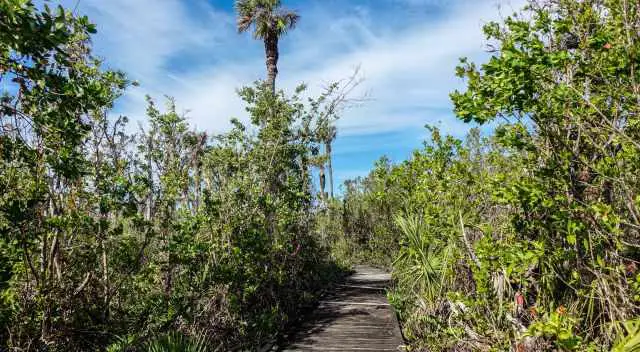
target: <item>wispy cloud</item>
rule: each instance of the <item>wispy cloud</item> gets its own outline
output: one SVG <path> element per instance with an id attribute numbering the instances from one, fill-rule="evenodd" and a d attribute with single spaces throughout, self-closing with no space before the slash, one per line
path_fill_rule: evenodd
<path id="1" fill-rule="evenodd" d="M 478 55 L 482 48 L 481 22 L 497 17 L 496 1 L 449 1 L 450 10 L 441 18 L 428 18 L 426 22 L 407 27 L 393 23 L 377 23 L 375 8 L 354 7 L 344 15 L 337 16 L 317 4 L 308 7 L 314 12 L 303 14 L 304 25 L 284 41 L 281 69 L 280 85 L 288 89 L 304 81 L 316 88 L 322 83 L 346 77 L 356 65 L 361 65 L 366 81 L 360 88 L 368 91 L 372 100 L 363 107 L 349 112 L 340 123 L 344 134 L 374 133 L 420 126 L 427 120 L 430 110 L 448 106 L 448 92 L 458 83 L 452 74 L 458 57 Z M 122 109 L 136 115 L 142 111 L 144 94 L 176 96 L 179 105 L 189 109 L 191 118 L 199 127 L 215 131 L 225 130 L 229 117 L 244 115 L 243 109 L 234 90 L 263 76 L 263 62 L 260 43 L 252 43 L 249 37 L 235 34 L 233 14 L 218 9 L 206 1 L 154 0 L 83 0 L 80 10 L 89 13 L 99 26 L 100 33 L 96 41 L 100 51 L 108 58 L 107 64 L 125 69 L 132 77 L 141 81 L 143 87 L 130 93 Z M 393 0 L 397 2 L 409 2 L 415 6 L 439 4 L 437 0 Z"/>
<path id="2" fill-rule="evenodd" d="M 176 0 L 108 0 L 83 0 L 80 4 L 80 10 L 90 13 L 93 20 L 97 22 L 99 33 L 97 40 L 101 51 L 107 55 L 107 62 L 124 69 L 135 78 L 152 83 L 162 82 L 165 70 L 171 70 L 170 63 L 181 55 L 197 52 L 203 53 L 212 50 L 220 39 L 226 36 L 225 28 L 232 19 L 228 14 L 217 11 L 206 2 L 201 0 L 189 2 L 195 7 L 186 7 L 184 1 Z"/>
<path id="3" fill-rule="evenodd" d="M 370 100 L 358 108 L 346 111 L 339 123 L 341 138 L 361 138 L 363 142 L 354 145 L 365 145 L 372 142 L 368 136 L 407 133 L 415 136 L 425 123 L 439 124 L 444 131 L 460 136 L 469 128 L 452 117 L 448 93 L 463 83 L 452 74 L 459 57 L 484 58 L 481 28 L 484 23 L 520 7 L 525 0 L 374 0 L 367 2 L 312 0 L 293 4 L 303 15 L 299 28 L 292 32 L 282 41 L 279 86 L 289 90 L 302 82 L 308 83 L 312 93 L 317 93 L 323 84 L 349 76 L 357 65 L 361 67 L 365 80 L 356 94 L 369 93 Z M 144 116 L 144 94 L 175 96 L 179 106 L 188 109 L 191 122 L 199 128 L 219 133 L 229 127 L 229 117 L 245 117 L 244 108 L 235 90 L 264 76 L 263 46 L 249 36 L 236 34 L 234 16 L 229 6 L 224 9 L 211 0 L 82 0 L 79 10 L 87 14 L 98 24 L 99 33 L 95 40 L 98 52 L 105 56 L 109 66 L 123 69 L 143 84 L 128 93 L 119 106 L 119 111 L 135 119 Z M 382 151 L 379 145 L 377 150 L 363 149 L 362 162 L 368 163 Z M 406 143 L 405 151 L 420 145 L 412 136 Z"/>

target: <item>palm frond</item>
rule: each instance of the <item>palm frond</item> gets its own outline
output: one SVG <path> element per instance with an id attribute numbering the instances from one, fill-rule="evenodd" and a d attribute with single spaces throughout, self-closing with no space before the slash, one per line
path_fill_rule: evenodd
<path id="1" fill-rule="evenodd" d="M 640 320 L 633 320 L 622 323 L 625 331 L 618 338 L 615 344 L 611 350 L 613 352 L 635 352 L 640 351 Z"/>
<path id="2" fill-rule="evenodd" d="M 401 282 L 401 286 L 409 287 L 415 294 L 426 297 L 431 301 L 438 293 L 442 283 L 442 278 L 444 263 L 444 253 L 433 242 L 426 230 L 423 221 L 419 218 L 415 216 L 403 217 L 398 216 L 395 221 L 403 236 L 405 244 L 400 250 L 398 255 L 393 264 L 395 274 Z"/>
<path id="3" fill-rule="evenodd" d="M 274 16 L 274 22 L 276 25 L 275 31 L 280 35 L 285 33 L 289 30 L 295 28 L 300 18 L 300 16 L 295 12 L 290 10 L 282 9 Z"/>
<path id="4" fill-rule="evenodd" d="M 238 15 L 237 20 L 237 28 L 239 32 L 244 32 L 248 30 L 254 22 L 256 18 L 256 14 L 259 9 L 259 3 L 255 0 L 237 0 L 235 3 L 235 8 Z"/>
<path id="5" fill-rule="evenodd" d="M 281 8 L 281 0 L 237 0 L 235 4 L 235 8 L 238 15 L 237 20 L 237 28 L 239 32 L 246 32 L 254 25 L 254 31 L 253 36 L 257 39 L 264 39 L 273 35 L 278 36 L 283 34 L 295 27 L 300 17 L 296 12 Z"/>
<path id="6" fill-rule="evenodd" d="M 203 335 L 193 338 L 186 336 L 178 332 L 174 332 L 159 337 L 147 344 L 147 352 L 206 352 L 209 350 L 206 343 L 206 336 Z"/>
<path id="7" fill-rule="evenodd" d="M 237 23 L 237 28 L 239 33 L 245 32 L 250 28 L 253 22 L 253 18 L 252 17 L 244 16 L 238 16 Z"/>

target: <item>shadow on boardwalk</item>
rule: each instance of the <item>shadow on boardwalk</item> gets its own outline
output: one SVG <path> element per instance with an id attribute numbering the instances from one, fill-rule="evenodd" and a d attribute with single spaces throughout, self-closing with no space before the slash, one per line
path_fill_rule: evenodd
<path id="1" fill-rule="evenodd" d="M 390 275 L 378 269 L 365 266 L 356 266 L 354 274 L 323 298 L 316 309 L 296 330 L 289 338 L 288 342 L 278 351 L 357 351 L 361 352 L 388 351 L 398 351 L 403 342 L 400 330 L 393 308 L 389 305 L 385 295 L 385 289 L 390 281 Z"/>

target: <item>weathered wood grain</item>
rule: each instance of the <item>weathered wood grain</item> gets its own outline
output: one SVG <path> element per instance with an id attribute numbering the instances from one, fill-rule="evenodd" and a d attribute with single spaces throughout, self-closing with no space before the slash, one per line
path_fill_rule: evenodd
<path id="1" fill-rule="evenodd" d="M 338 286 L 323 298 L 318 307 L 308 319 L 298 327 L 286 346 L 282 347 L 279 351 L 350 351 L 367 352 L 400 351 L 403 343 L 401 334 L 395 313 L 385 297 L 385 289 L 390 281 L 390 275 L 378 269 L 365 266 L 357 266 L 354 274 L 344 283 Z"/>

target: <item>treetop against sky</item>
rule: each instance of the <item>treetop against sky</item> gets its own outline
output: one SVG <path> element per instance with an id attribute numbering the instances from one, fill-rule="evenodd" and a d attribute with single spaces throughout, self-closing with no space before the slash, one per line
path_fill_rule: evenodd
<path id="1" fill-rule="evenodd" d="M 302 82 L 308 83 L 312 93 L 317 93 L 329 82 L 347 77 L 360 65 L 364 80 L 355 96 L 367 94 L 368 100 L 361 106 L 348 110 L 338 124 L 339 130 L 335 148 L 336 185 L 348 178 L 365 174 L 380 154 L 387 154 L 394 160 L 402 160 L 415 148 L 419 147 L 425 135 L 424 124 L 437 124 L 446 132 L 462 137 L 469 127 L 454 118 L 448 94 L 463 83 L 453 75 L 457 59 L 462 56 L 480 60 L 485 56 L 481 28 L 484 23 L 512 13 L 522 5 L 522 0 L 366 0 L 346 1 L 330 0 L 292 1 L 283 4 L 302 15 L 297 28 L 281 40 L 278 86 L 290 90 Z M 140 87 L 130 90 L 117 106 L 116 113 L 125 114 L 135 121 L 144 116 L 145 94 L 175 96 L 179 109 L 187 111 L 191 125 L 213 133 L 227 131 L 230 117 L 246 118 L 246 113 L 235 89 L 265 77 L 263 44 L 237 32 L 233 2 L 217 0 L 135 0 L 63 0 L 62 4 L 88 16 L 97 25 L 98 33 L 94 39 L 97 53 L 106 58 L 107 66 L 125 70 L 131 78 L 140 81 Z"/>

